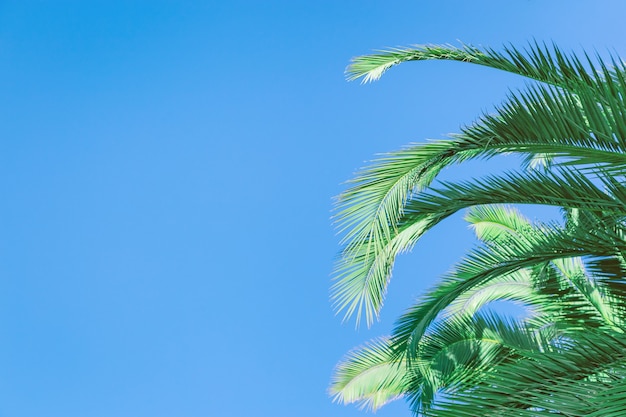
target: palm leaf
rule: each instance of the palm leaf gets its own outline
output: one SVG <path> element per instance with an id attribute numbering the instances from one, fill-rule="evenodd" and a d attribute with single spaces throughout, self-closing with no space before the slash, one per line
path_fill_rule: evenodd
<path id="1" fill-rule="evenodd" d="M 361 407 L 376 410 L 389 402 L 401 397 L 405 392 L 408 382 L 409 373 L 407 371 L 405 361 L 397 359 L 393 353 L 388 338 L 380 338 L 372 341 L 368 344 L 349 353 L 339 364 L 335 370 L 330 390 L 333 400 L 344 404 L 359 403 Z"/>
<path id="2" fill-rule="evenodd" d="M 489 48 L 478 48 L 468 45 L 464 45 L 459 48 L 449 45 L 418 45 L 408 48 L 395 48 L 379 51 L 378 53 L 354 58 L 346 71 L 348 80 L 354 80 L 362 78 L 364 83 L 377 80 L 390 68 L 403 62 L 431 60 L 444 60 L 457 61 L 481 65 L 517 74 L 543 82 L 563 87 L 594 83 L 589 72 L 593 73 L 597 71 L 587 57 L 585 64 L 575 56 L 565 56 L 555 45 L 551 50 L 547 46 L 536 43 L 530 45 L 528 49 L 523 51 L 513 46 L 505 47 L 502 53 Z M 586 65 L 591 68 L 587 70 Z"/>
<path id="3" fill-rule="evenodd" d="M 529 236 L 519 242 L 515 248 L 505 245 L 494 244 L 487 247 L 480 247 L 471 252 L 452 272 L 445 276 L 439 285 L 420 300 L 415 306 L 411 308 L 398 320 L 393 336 L 393 342 L 400 354 L 408 354 L 409 359 L 415 358 L 421 338 L 428 327 L 444 309 L 461 295 L 490 281 L 525 268 L 530 268 L 556 260 L 586 256 L 603 256 L 614 251 L 616 242 L 612 233 L 600 235 L 576 234 L 554 228 L 540 234 Z M 626 247 L 626 242 L 621 242 L 621 247 Z"/>

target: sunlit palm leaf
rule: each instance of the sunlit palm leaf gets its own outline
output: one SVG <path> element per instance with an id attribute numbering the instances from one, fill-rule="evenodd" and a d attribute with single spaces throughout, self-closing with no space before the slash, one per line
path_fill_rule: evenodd
<path id="1" fill-rule="evenodd" d="M 518 357 L 520 352 L 550 349 L 548 341 L 553 338 L 554 330 L 545 326 L 541 331 L 532 331 L 517 323 L 504 321 L 496 316 L 490 315 L 477 315 L 475 316 L 453 317 L 436 324 L 422 342 L 420 348 L 420 359 L 409 367 L 406 361 L 397 358 L 388 339 L 378 339 L 350 353 L 337 367 L 331 388 L 335 400 L 344 403 L 357 403 L 364 407 L 375 410 L 388 402 L 407 395 L 422 409 L 428 409 L 435 399 L 435 393 L 460 383 L 458 378 L 467 379 L 478 378 L 497 363 Z"/>
<path id="2" fill-rule="evenodd" d="M 374 410 L 404 395 L 409 382 L 410 374 L 407 370 L 404 360 L 397 360 L 391 349 L 388 339 L 377 339 L 365 346 L 350 352 L 347 356 L 336 368 L 330 390 L 334 400 L 345 404 L 352 403 L 358 403 L 362 407 Z"/>

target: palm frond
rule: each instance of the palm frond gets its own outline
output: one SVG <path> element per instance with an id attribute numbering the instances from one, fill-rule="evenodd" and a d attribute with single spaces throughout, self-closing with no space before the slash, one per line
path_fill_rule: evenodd
<path id="1" fill-rule="evenodd" d="M 470 207 L 464 217 L 476 234 L 477 238 L 481 240 L 490 242 L 513 239 L 526 231 L 531 227 L 530 221 L 521 214 L 519 210 L 511 206 L 497 205 L 481 205 Z"/>
<path id="2" fill-rule="evenodd" d="M 352 351 L 338 365 L 334 373 L 330 390 L 333 400 L 344 404 L 359 403 L 361 407 L 376 410 L 386 404 L 404 395 L 408 382 L 409 374 L 404 360 L 399 360 L 394 356 L 388 338 L 381 338 L 373 341 L 362 347 Z"/>
<path id="3" fill-rule="evenodd" d="M 542 310 L 547 300 L 547 297 L 541 297 L 536 291 L 534 287 L 532 274 L 529 270 L 523 269 L 493 279 L 475 287 L 459 295 L 445 308 L 444 312 L 445 316 L 457 317 L 474 315 L 486 306 L 495 301 L 510 301 L 523 306 L 533 316 Z"/>
<path id="4" fill-rule="evenodd" d="M 407 398 L 412 404 L 413 408 L 422 412 L 431 408 L 436 401 L 436 393 L 447 390 L 454 390 L 457 385 L 463 381 L 478 381 L 497 364 L 516 359 L 520 352 L 550 349 L 549 341 L 554 338 L 554 329 L 549 327 L 538 329 L 530 329 L 520 322 L 516 322 L 491 314 L 479 314 L 473 316 L 451 317 L 437 322 L 420 342 L 418 360 L 406 362 L 407 368 L 422 377 L 411 379 L 407 385 Z"/>
<path id="5" fill-rule="evenodd" d="M 443 278 L 436 288 L 423 297 L 399 319 L 393 334 L 393 342 L 399 353 L 408 355 L 408 359 L 415 358 L 420 341 L 429 326 L 442 311 L 461 295 L 492 280 L 525 268 L 530 268 L 557 260 L 585 256 L 603 256 L 614 251 L 616 242 L 612 234 L 592 236 L 585 234 L 576 235 L 556 228 L 544 230 L 542 234 L 532 235 L 519 242 L 515 248 L 505 245 L 494 244 L 487 247 L 480 247 L 472 251 L 453 271 Z M 620 242 L 621 247 L 626 246 L 626 242 Z"/>
<path id="6" fill-rule="evenodd" d="M 449 45 L 418 45 L 407 48 L 394 48 L 378 51 L 378 53 L 354 58 L 346 71 L 347 79 L 351 81 L 362 78 L 365 83 L 377 80 L 389 69 L 404 62 L 431 60 L 445 60 L 465 62 L 481 65 L 513 73 L 543 82 L 563 87 L 576 86 L 583 84 L 593 84 L 591 74 L 598 72 L 588 57 L 584 63 L 574 55 L 567 56 L 554 45 L 551 49 L 544 45 L 533 43 L 525 50 L 521 50 L 513 46 L 505 47 L 502 53 L 489 48 L 479 48 L 468 45 L 457 47 Z M 605 66 L 601 63 L 601 69 Z"/>
<path id="7" fill-rule="evenodd" d="M 337 266 L 337 281 L 333 287 L 333 298 L 337 308 L 347 310 L 346 317 L 357 310 L 357 320 L 364 309 L 369 324 L 380 309 L 395 258 L 399 253 L 409 250 L 425 232 L 444 219 L 465 208 L 483 204 L 511 203 L 530 204 L 546 204 L 556 206 L 578 207 L 593 210 L 602 210 L 608 212 L 620 212 L 626 202 L 626 188 L 617 183 L 607 182 L 611 196 L 603 191 L 591 181 L 564 171 L 559 176 L 546 173 L 535 172 L 523 175 L 509 174 L 502 177 L 489 177 L 483 180 L 459 183 L 444 183 L 438 188 L 427 193 L 423 192 L 406 204 L 404 215 L 394 229 L 391 239 L 379 238 L 375 246 L 364 241 L 360 247 L 347 249 L 342 255 Z"/>

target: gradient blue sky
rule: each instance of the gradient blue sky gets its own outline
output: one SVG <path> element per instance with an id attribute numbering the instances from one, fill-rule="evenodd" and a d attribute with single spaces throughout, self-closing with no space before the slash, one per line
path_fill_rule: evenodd
<path id="1" fill-rule="evenodd" d="M 413 254 L 400 258 L 381 321 L 371 329 L 358 329 L 334 316 L 329 300 L 330 273 L 339 242 L 330 223 L 332 200 L 352 173 L 375 153 L 394 150 L 411 141 L 441 137 L 488 110 L 524 80 L 490 70 L 456 63 L 430 62 L 401 66 L 372 86 L 344 82 L 343 71 L 350 58 L 377 48 L 422 43 L 466 43 L 496 47 L 508 42 L 521 46 L 531 39 L 555 41 L 566 50 L 584 48 L 610 49 L 626 57 L 623 1 L 541 0 L 335 1 L 7 1 L 0 2 L 0 404 L 1 417 L 358 416 L 363 412 L 331 403 L 326 392 L 333 366 L 349 348 L 390 330 L 396 317 L 472 244 L 472 237 L 458 215 L 424 238 Z M 406 405 L 400 401 L 378 412 L 377 416 L 410 416 Z M 456 172 L 463 177 L 484 171 L 477 163 Z"/>

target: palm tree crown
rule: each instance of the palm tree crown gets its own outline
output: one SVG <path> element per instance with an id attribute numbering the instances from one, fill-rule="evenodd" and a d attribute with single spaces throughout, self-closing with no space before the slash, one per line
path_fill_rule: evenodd
<path id="1" fill-rule="evenodd" d="M 626 166 L 626 66 L 617 58 L 606 60 L 564 54 L 556 47 L 535 44 L 523 51 L 510 47 L 501 52 L 471 47 L 429 46 L 390 50 L 355 59 L 347 71 L 348 79 L 376 80 L 389 68 L 405 61 L 441 59 L 474 63 L 522 75 L 539 82 L 511 95 L 492 114 L 483 116 L 448 139 L 414 145 L 386 155 L 360 171 L 338 200 L 336 220 L 343 235 L 343 249 L 338 259 L 332 296 L 337 309 L 370 325 L 380 312 L 396 255 L 411 249 L 425 232 L 458 211 L 468 210 L 466 217 L 482 242 L 399 319 L 391 337 L 378 339 L 351 353 L 338 367 L 331 390 L 342 402 L 359 402 L 374 408 L 405 395 L 419 414 L 448 416 L 476 415 L 622 415 L 626 409 L 624 305 L 626 189 L 623 183 Z M 436 179 L 442 168 L 468 160 L 512 153 L 523 155 L 525 163 L 518 170 L 465 181 L 443 182 Z M 564 221 L 552 224 L 531 223 L 510 205 L 537 204 L 563 208 Z M 528 307 L 530 315 L 515 322 L 489 312 L 483 307 L 496 300 L 513 300 Z M 607 412 L 607 398 L 616 401 Z"/>

